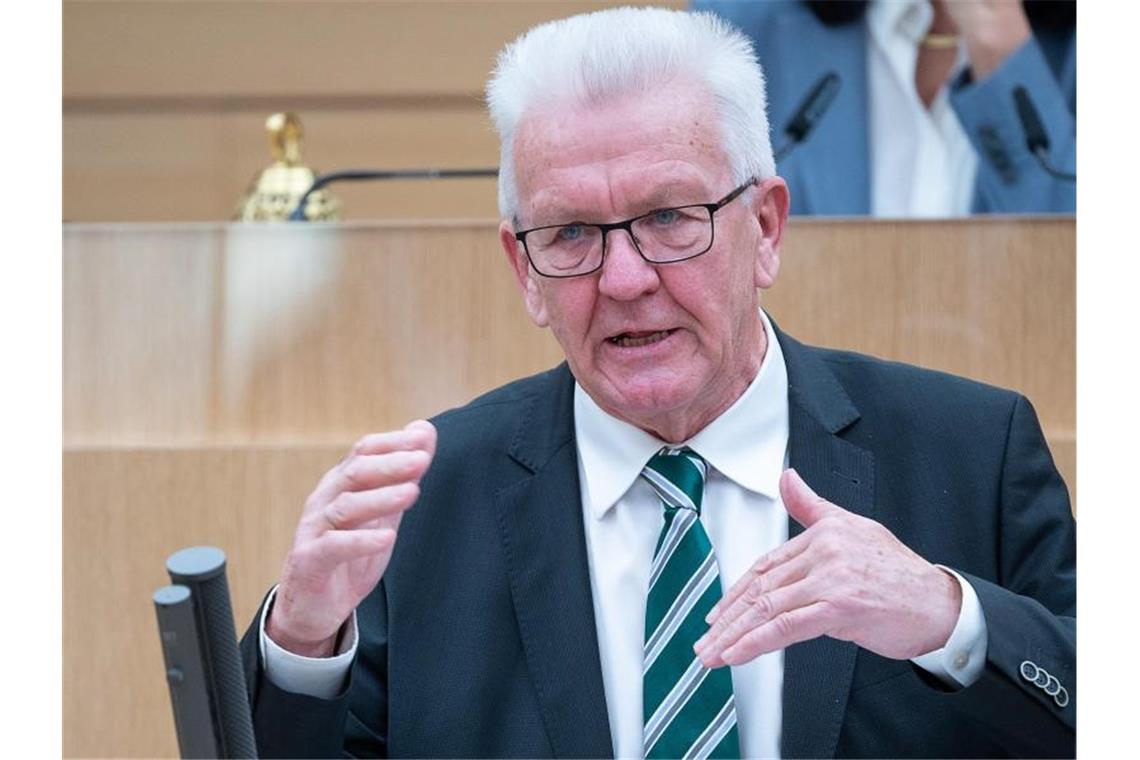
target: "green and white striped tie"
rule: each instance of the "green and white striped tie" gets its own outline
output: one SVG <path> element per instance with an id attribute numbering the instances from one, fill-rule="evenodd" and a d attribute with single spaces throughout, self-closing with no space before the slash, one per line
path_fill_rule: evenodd
<path id="1" fill-rule="evenodd" d="M 718 567 L 709 538 L 699 520 L 707 463 L 688 447 L 674 450 L 664 449 L 651 459 L 640 475 L 652 485 L 664 504 L 664 525 L 654 553 L 647 600 L 643 673 L 643 745 L 646 758 L 739 758 L 739 741 L 730 670 L 726 667 L 710 670 L 704 667 L 693 651 L 694 642 L 709 628 L 703 619 L 722 596 Z"/>

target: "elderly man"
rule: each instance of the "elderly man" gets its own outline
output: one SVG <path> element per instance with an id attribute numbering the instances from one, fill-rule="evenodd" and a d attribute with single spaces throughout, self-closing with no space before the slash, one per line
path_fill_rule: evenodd
<path id="1" fill-rule="evenodd" d="M 1071 755 L 1074 751 L 1075 609 L 1074 528 L 1066 495 L 1029 404 L 1015 393 L 857 355 L 810 348 L 783 334 L 760 308 L 758 292 L 776 281 L 790 195 L 773 167 L 764 110 L 763 78 L 747 40 L 714 17 L 659 10 L 624 9 L 574 17 L 535 28 L 504 50 L 487 94 L 502 144 L 500 239 L 532 320 L 554 331 L 567 363 L 400 431 L 368 435 L 322 479 L 308 500 L 280 581 L 243 643 L 262 754 L 327 755 L 719 757 Z"/>

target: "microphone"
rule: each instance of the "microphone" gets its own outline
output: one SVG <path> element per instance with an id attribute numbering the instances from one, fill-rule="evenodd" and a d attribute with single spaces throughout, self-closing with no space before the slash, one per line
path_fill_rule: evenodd
<path id="1" fill-rule="evenodd" d="M 1028 93 L 1024 87 L 1018 85 L 1013 92 L 1013 97 L 1017 113 L 1026 141 L 1027 148 L 1031 154 L 1035 156 L 1044 170 L 1053 177 L 1063 180 L 1076 182 L 1076 173 L 1067 173 L 1053 166 L 1049 158 L 1050 142 L 1046 131 Z"/>
<path id="2" fill-rule="evenodd" d="M 787 139 L 774 156 L 775 160 L 779 161 L 789 153 L 794 147 L 803 142 L 819 122 L 832 104 L 840 88 L 841 80 L 837 72 L 831 71 L 825 74 L 816 82 L 795 111 L 782 131 Z"/>
<path id="3" fill-rule="evenodd" d="M 301 197 L 297 205 L 288 217 L 289 221 L 305 221 L 304 210 L 309 196 L 327 185 L 337 181 L 359 181 L 405 179 L 432 179 L 498 177 L 498 168 L 484 168 L 482 169 L 457 169 L 453 170 L 441 169 L 383 170 L 350 170 L 327 173 L 316 178 L 311 186 Z"/>
<path id="4" fill-rule="evenodd" d="M 189 588 L 179 585 L 170 585 L 159 589 L 153 594 L 180 754 L 184 758 L 208 758 L 221 756 L 218 744 L 218 736 L 206 671 L 206 663 L 199 638 L 192 594 Z"/>
<path id="5" fill-rule="evenodd" d="M 243 665 L 238 647 L 225 569 L 225 554 L 215 547 L 195 546 L 176 552 L 168 558 L 166 566 L 172 585 L 159 589 L 154 597 L 180 749 L 185 757 L 256 758 L 257 752 Z"/>

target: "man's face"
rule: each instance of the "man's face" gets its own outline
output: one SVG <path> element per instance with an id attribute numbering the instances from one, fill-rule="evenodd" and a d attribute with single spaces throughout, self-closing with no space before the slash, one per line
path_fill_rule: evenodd
<path id="1" fill-rule="evenodd" d="M 692 260 L 662 265 L 649 264 L 638 253 L 626 231 L 608 233 L 604 266 L 594 274 L 568 279 L 546 279 L 532 270 L 508 220 L 501 226 L 500 237 L 524 293 L 527 310 L 537 325 L 551 327 L 579 384 L 604 410 L 671 441 L 690 437 L 733 403 L 758 372 L 765 345 L 756 288 L 769 288 L 777 274 L 779 241 L 787 209 L 787 190 L 777 177 L 746 193 L 715 213 L 715 240 L 710 251 Z M 667 96 L 625 98 L 587 109 L 556 108 L 524 117 L 516 134 L 514 154 L 520 207 L 519 229 L 576 221 L 605 222 L 625 219 L 665 207 L 716 202 L 735 188 L 721 144 L 719 120 L 703 88 L 678 85 L 665 88 Z"/>

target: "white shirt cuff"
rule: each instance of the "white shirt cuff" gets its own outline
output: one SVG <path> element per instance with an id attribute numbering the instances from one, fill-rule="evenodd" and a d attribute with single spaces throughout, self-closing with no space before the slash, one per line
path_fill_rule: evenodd
<path id="1" fill-rule="evenodd" d="M 962 592 L 962 603 L 957 623 L 944 647 L 911 659 L 913 663 L 927 671 L 949 686 L 956 688 L 964 688 L 973 684 L 980 676 L 984 668 L 987 653 L 988 631 L 981 605 L 973 588 L 963 577 L 953 570 L 941 565 L 937 566 L 957 578 Z"/>
<path id="2" fill-rule="evenodd" d="M 273 684 L 284 691 L 303 694 L 323 699 L 330 699 L 336 696 L 341 690 L 356 653 L 357 641 L 356 613 L 354 612 L 340 638 L 340 643 L 336 655 L 326 658 L 311 658 L 295 654 L 282 648 L 267 635 L 265 628 L 266 612 L 271 609 L 277 590 L 275 586 L 263 606 L 259 624 L 261 653 L 266 675 Z"/>

